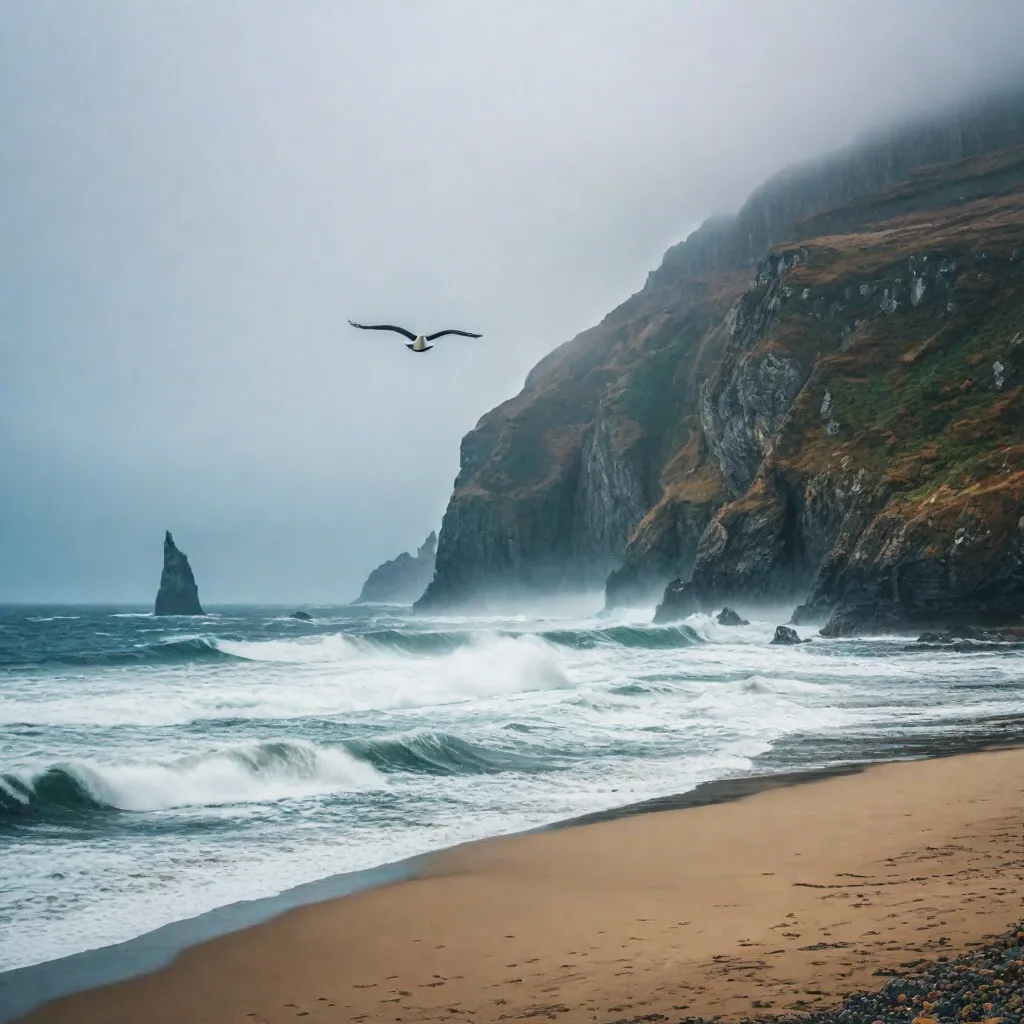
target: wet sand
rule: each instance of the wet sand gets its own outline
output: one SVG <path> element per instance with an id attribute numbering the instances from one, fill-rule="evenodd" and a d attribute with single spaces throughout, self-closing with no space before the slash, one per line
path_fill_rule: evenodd
<path id="1" fill-rule="evenodd" d="M 1021 917 L 1024 891 L 1024 750 L 1013 749 L 878 766 L 801 785 L 778 785 L 726 802 L 631 816 L 467 845 L 423 859 L 419 877 L 296 909 L 267 922 L 187 949 L 168 967 L 149 975 L 51 1002 L 23 1019 L 39 1024 L 89 1024 L 323 1021 L 557 1020 L 567 1022 L 612 1021 L 659 1013 L 671 1020 L 690 1015 L 744 1016 L 828 1006 L 853 989 L 878 987 L 877 974 L 909 960 L 955 953 L 1004 930 Z"/>

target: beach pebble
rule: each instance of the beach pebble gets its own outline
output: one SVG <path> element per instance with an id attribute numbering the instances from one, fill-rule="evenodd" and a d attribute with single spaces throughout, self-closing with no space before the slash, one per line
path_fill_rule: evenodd
<path id="1" fill-rule="evenodd" d="M 945 955 L 935 961 L 921 960 L 902 965 L 905 973 L 891 979 L 874 992 L 851 993 L 837 1008 L 806 1013 L 749 1018 L 747 1024 L 778 1024 L 782 1021 L 804 1024 L 972 1024 L 1024 1024 L 1024 971 L 1021 966 L 1024 955 L 1024 928 L 1017 927 L 986 946 L 952 959 Z M 695 1024 L 700 1018 L 687 1018 Z"/>

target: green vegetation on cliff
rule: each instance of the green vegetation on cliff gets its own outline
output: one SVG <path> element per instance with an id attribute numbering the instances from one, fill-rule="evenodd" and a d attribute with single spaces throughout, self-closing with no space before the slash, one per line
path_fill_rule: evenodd
<path id="1" fill-rule="evenodd" d="M 520 394 L 486 415 L 462 443 L 460 474 L 441 528 L 435 577 L 418 607 L 439 607 L 496 595 L 504 601 L 541 590 L 606 584 L 609 603 L 648 602 L 672 580 L 661 617 L 720 602 L 801 601 L 804 619 L 841 612 L 836 622 L 947 619 L 959 608 L 990 619 L 1012 616 L 1019 569 L 1024 380 L 1024 98 L 1017 95 L 866 140 L 844 153 L 784 173 L 757 191 L 736 217 L 714 219 L 669 253 L 641 292 L 534 368 Z M 962 564 L 964 551 L 988 565 L 993 586 L 983 585 Z"/>
<path id="2" fill-rule="evenodd" d="M 828 633 L 952 622 L 1016 620 L 1023 612 L 1020 515 L 1024 508 L 1024 150 L 1015 149 L 913 175 L 898 194 L 913 197 L 913 211 L 894 214 L 891 192 L 872 197 L 839 218 L 817 218 L 818 226 L 840 218 L 852 231 L 812 237 L 778 248 L 763 265 L 757 287 L 742 299 L 745 325 L 703 396 L 708 440 L 743 492 L 721 508 L 701 540 L 689 587 L 674 586 L 662 611 L 662 619 L 725 600 L 808 601 L 797 613 L 798 622 L 831 617 Z M 752 461 L 744 456 L 757 449 L 754 407 L 763 397 L 739 387 L 769 361 L 780 386 L 790 385 L 784 414 Z"/>

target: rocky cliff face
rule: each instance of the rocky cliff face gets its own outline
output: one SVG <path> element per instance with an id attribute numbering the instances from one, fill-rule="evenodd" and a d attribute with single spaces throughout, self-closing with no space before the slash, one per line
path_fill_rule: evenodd
<path id="1" fill-rule="evenodd" d="M 1019 195 L 1020 170 L 1012 157 L 974 157 L 1024 142 L 1024 101 L 1016 95 L 863 140 L 843 153 L 784 172 L 756 191 L 736 216 L 713 219 L 667 254 L 644 288 L 598 325 L 550 354 L 531 372 L 521 393 L 486 415 L 463 441 L 459 476 L 442 525 L 435 576 L 417 608 L 436 608 L 496 596 L 506 602 L 537 591 L 607 584 L 608 604 L 641 603 L 659 595 L 672 577 L 691 581 L 686 600 L 717 601 L 722 596 L 794 601 L 812 591 L 818 608 L 840 599 L 823 582 L 826 562 L 842 577 L 840 554 L 888 503 L 895 487 L 876 471 L 882 449 L 867 423 L 855 426 L 852 409 L 876 398 L 873 388 L 853 389 L 852 380 L 874 381 L 883 363 L 906 353 L 881 325 L 908 324 L 907 344 L 925 344 L 927 325 L 965 324 L 983 314 L 977 281 L 964 276 L 966 263 L 1007 240 L 994 225 L 1013 222 L 1013 199 L 999 206 L 993 197 Z M 1000 277 L 987 301 L 1002 309 L 1011 278 Z M 810 449 L 831 452 L 830 458 L 803 459 L 800 452 L 811 423 Z M 925 358 L 911 374 L 922 380 L 931 363 Z M 871 459 L 859 457 L 869 435 Z M 991 357 L 1009 368 L 1006 352 Z"/>
<path id="2" fill-rule="evenodd" d="M 915 169 L 962 159 L 1024 143 L 1024 104 L 1018 91 L 973 101 L 945 114 L 868 133 L 843 150 L 783 170 L 758 187 L 735 216 L 714 218 L 688 239 L 666 252 L 661 267 L 650 276 L 655 280 L 681 279 L 722 266 L 752 266 L 774 247 L 791 239 L 796 225 L 815 214 L 840 208 L 854 198 L 877 192 L 907 178 Z"/>
<path id="3" fill-rule="evenodd" d="M 796 622 L 827 621 L 826 634 L 978 622 L 1012 622 L 1024 614 L 1022 539 L 1024 500 L 1024 147 L 926 169 L 895 188 L 805 225 L 801 241 L 780 247 L 759 266 L 755 287 L 740 301 L 731 348 L 702 391 L 702 418 L 709 445 L 734 492 L 746 485 L 741 495 L 720 509 L 701 537 L 690 580 L 669 587 L 658 615 L 661 621 L 726 600 L 802 603 L 793 617 Z"/>
<path id="4" fill-rule="evenodd" d="M 156 598 L 154 615 L 180 615 L 193 616 L 205 614 L 200 604 L 197 586 L 186 555 L 177 548 L 170 531 L 166 531 L 163 552 L 164 558 L 159 590 Z"/>
<path id="5" fill-rule="evenodd" d="M 648 288 L 612 313 L 602 323 L 551 354 L 532 371 L 521 394 L 486 415 L 463 441 L 458 479 L 442 523 L 435 577 L 417 608 L 426 609 L 493 599 L 506 604 L 527 596 L 558 589 L 600 587 L 619 561 L 635 527 L 664 494 L 666 473 L 673 474 L 672 460 L 696 423 L 694 367 L 713 364 L 726 311 L 742 290 L 744 275 L 727 271 L 679 284 Z"/>
<path id="6" fill-rule="evenodd" d="M 405 551 L 396 558 L 385 562 L 372 571 L 365 582 L 356 603 L 368 602 L 405 605 L 414 602 L 424 591 L 434 574 L 437 538 L 433 530 L 417 550 L 415 557 Z"/>

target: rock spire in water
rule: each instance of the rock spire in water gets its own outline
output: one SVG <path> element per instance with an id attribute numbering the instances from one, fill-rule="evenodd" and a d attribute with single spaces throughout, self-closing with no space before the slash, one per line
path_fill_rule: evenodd
<path id="1" fill-rule="evenodd" d="M 166 531 L 164 542 L 164 561 L 159 590 L 155 601 L 155 615 L 185 615 L 192 616 L 205 614 L 200 604 L 197 586 L 186 555 L 177 548 L 170 531 Z"/>
<path id="2" fill-rule="evenodd" d="M 420 597 L 434 576 L 437 539 L 436 533 L 432 531 L 418 550 L 415 557 L 406 552 L 374 569 L 364 584 L 356 603 L 370 602 L 379 603 L 410 604 Z"/>

